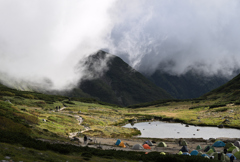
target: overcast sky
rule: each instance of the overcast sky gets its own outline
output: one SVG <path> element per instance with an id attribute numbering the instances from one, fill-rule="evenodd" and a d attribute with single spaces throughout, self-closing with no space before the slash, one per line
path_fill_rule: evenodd
<path id="1" fill-rule="evenodd" d="M 75 84 L 84 74 L 82 68 L 76 70 L 76 64 L 86 56 L 95 52 L 101 49 L 107 49 L 111 53 L 119 56 L 136 69 L 142 72 L 152 74 L 157 68 L 175 75 L 179 75 L 183 74 L 192 68 L 197 69 L 203 72 L 207 75 L 212 75 L 221 73 L 227 76 L 231 74 L 233 70 L 239 68 L 240 58 L 240 9 L 240 0 L 203 0 L 199 1 L 193 0 L 118 0 L 28 0 L 0 0 L 0 76 L 7 75 L 13 79 L 37 82 L 48 79 L 52 80 L 52 88 L 57 89 L 61 89 L 65 87 L 69 84 Z"/>

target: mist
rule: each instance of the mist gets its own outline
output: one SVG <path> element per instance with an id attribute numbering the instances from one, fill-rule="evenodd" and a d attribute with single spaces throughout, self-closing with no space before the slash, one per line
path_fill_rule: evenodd
<path id="1" fill-rule="evenodd" d="M 240 6 L 240 2 L 235 0 L 230 1 L 224 0 L 213 0 L 209 1 L 205 0 L 201 1 L 183 0 L 179 1 L 175 0 L 159 0 L 153 1 L 133 1 L 129 4 L 124 1 L 118 1 L 117 5 L 120 9 L 115 11 L 115 17 L 121 17 L 120 21 L 114 27 L 111 34 L 113 46 L 113 53 L 117 53 L 139 71 L 150 74 L 157 69 L 176 75 L 185 74 L 188 70 L 193 69 L 200 71 L 206 75 L 211 75 L 222 74 L 226 76 L 231 75 L 234 70 L 239 69 L 240 54 L 239 56 L 240 46 L 239 47 L 240 38 L 240 12 L 238 9 Z"/>
<path id="2" fill-rule="evenodd" d="M 107 0 L 96 1 L 90 0 L 53 0 L 49 1 L 45 0 L 35 0 L 37 1 L 25 0 L 20 1 L 14 0 L 2 0 L 0 4 L 0 81 L 13 87 L 16 82 L 25 81 L 36 85 L 44 83 L 42 87 L 53 89 L 62 89 L 71 88 L 77 85 L 81 78 L 86 78 L 87 74 L 85 68 L 81 63 L 90 55 L 96 52 L 100 49 L 107 49 L 109 53 L 119 56 L 137 70 L 141 72 L 149 75 L 158 69 L 173 75 L 180 75 L 184 74 L 189 70 L 194 69 L 208 76 L 221 74 L 227 77 L 231 75 L 235 70 L 239 69 L 240 57 L 239 53 L 240 49 L 239 43 L 240 41 L 240 2 L 237 0 L 213 0 L 209 1 L 205 0 L 200 1 L 186 0 Z M 99 67 L 97 67 L 99 71 L 107 69 L 105 63 L 101 63 Z M 8 82 L 9 78 L 13 82 Z"/>
<path id="3" fill-rule="evenodd" d="M 15 0 L 4 0 L 0 2 L 0 59 L 0 80 L 5 84 L 15 86 L 14 84 L 24 82 L 25 84 L 32 83 L 40 84 L 44 82 L 41 88 L 52 89 L 64 89 L 71 88 L 76 85 L 79 80 L 84 76 L 84 67 L 79 68 L 79 64 L 89 55 L 104 47 L 106 40 L 105 36 L 109 35 L 111 24 L 108 10 L 114 1 L 104 0 L 97 2 L 93 0 L 77 1 L 79 0 L 38 0 L 34 1 L 28 0 L 19 1 Z M 98 68 L 101 69 L 100 65 Z"/>

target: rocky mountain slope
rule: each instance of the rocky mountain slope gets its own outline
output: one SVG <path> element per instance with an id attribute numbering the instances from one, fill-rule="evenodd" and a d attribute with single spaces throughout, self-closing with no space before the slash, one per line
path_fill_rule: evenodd
<path id="1" fill-rule="evenodd" d="M 71 97 L 75 97 L 79 96 L 77 91 L 80 90 L 85 93 L 89 94 L 90 96 L 95 97 L 105 102 L 116 104 L 124 106 L 135 104 L 143 102 L 147 102 L 156 100 L 161 99 L 170 99 L 173 97 L 164 90 L 154 84 L 146 78 L 140 73 L 135 70 L 126 63 L 120 58 L 116 56 L 107 53 L 103 51 L 99 51 L 97 54 L 91 55 L 85 63 L 86 69 L 87 69 L 86 73 L 91 76 L 98 76 L 93 79 L 83 79 L 77 88 L 67 94 L 67 95 Z M 99 64 L 95 62 L 98 62 L 107 58 L 105 57 L 111 57 L 107 63 L 108 68 L 101 76 L 98 70 L 95 66 Z"/>

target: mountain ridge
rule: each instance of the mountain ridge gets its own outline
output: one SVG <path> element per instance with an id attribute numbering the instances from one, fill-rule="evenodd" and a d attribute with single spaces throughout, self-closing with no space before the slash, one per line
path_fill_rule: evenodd
<path id="1" fill-rule="evenodd" d="M 103 51 L 100 51 L 95 54 L 90 56 L 85 63 L 87 67 L 87 73 L 92 76 L 96 76 L 98 71 L 96 71 L 93 67 L 92 61 L 98 61 L 107 57 L 111 57 L 107 64 L 108 68 L 102 75 L 94 79 L 83 79 L 79 85 L 76 89 L 81 89 L 85 93 L 90 94 L 91 96 L 99 98 L 102 101 L 125 106 L 135 104 L 142 102 L 147 102 L 156 100 L 161 99 L 170 99 L 173 97 L 166 92 L 166 91 L 155 85 L 141 74 L 134 69 L 126 63 L 120 58 L 114 55 L 109 54 Z M 73 97 L 78 95 L 68 91 L 68 96 Z"/>

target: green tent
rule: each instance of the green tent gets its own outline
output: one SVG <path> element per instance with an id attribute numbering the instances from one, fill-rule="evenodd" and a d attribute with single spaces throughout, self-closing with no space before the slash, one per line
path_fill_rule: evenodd
<path id="1" fill-rule="evenodd" d="M 202 149 L 200 145 L 199 144 L 196 148 L 196 150 L 201 150 Z"/>
<path id="2" fill-rule="evenodd" d="M 209 152 L 205 153 L 209 155 L 214 152 L 213 149 L 211 149 L 207 151 Z"/>
<path id="3" fill-rule="evenodd" d="M 201 156 L 203 153 L 200 151 L 197 156 Z"/>
<path id="4" fill-rule="evenodd" d="M 225 161 L 228 162 L 230 161 L 230 159 L 226 154 L 225 156 Z"/>
<path id="5" fill-rule="evenodd" d="M 215 147 L 213 147 L 209 145 L 204 148 L 204 152 L 208 152 L 211 148 L 214 152 L 216 152 L 214 148 Z"/>
<path id="6" fill-rule="evenodd" d="M 231 152 L 236 148 L 239 148 L 236 146 L 232 146 L 226 151 Z"/>
<path id="7" fill-rule="evenodd" d="M 161 152 L 160 155 L 166 155 L 166 153 L 165 152 Z"/>
<path id="8" fill-rule="evenodd" d="M 234 146 L 234 144 L 230 142 L 226 143 L 227 144 L 223 147 L 227 149 L 228 149 L 233 146 Z"/>
<path id="9" fill-rule="evenodd" d="M 181 142 L 181 146 L 187 146 L 188 145 L 186 141 L 184 140 Z"/>
<path id="10" fill-rule="evenodd" d="M 240 152 L 236 152 L 235 154 L 234 152 L 234 156 L 238 159 L 240 159 Z"/>
<path id="11" fill-rule="evenodd" d="M 213 152 L 209 155 L 211 156 L 209 157 L 214 156 L 214 160 L 215 159 L 218 157 L 218 153 L 217 152 Z"/>
<path id="12" fill-rule="evenodd" d="M 226 160 L 226 155 L 224 153 L 220 153 L 221 155 L 221 161 L 225 162 L 227 159 Z"/>
<path id="13" fill-rule="evenodd" d="M 176 154 L 181 155 L 183 154 L 182 151 L 180 151 Z"/>
<path id="14" fill-rule="evenodd" d="M 161 142 L 156 146 L 159 147 L 167 147 L 166 143 L 165 142 Z"/>
<path id="15" fill-rule="evenodd" d="M 240 151 L 240 150 L 237 146 L 237 148 L 233 149 L 232 154 L 233 154 Z"/>

